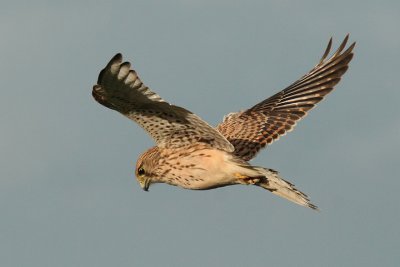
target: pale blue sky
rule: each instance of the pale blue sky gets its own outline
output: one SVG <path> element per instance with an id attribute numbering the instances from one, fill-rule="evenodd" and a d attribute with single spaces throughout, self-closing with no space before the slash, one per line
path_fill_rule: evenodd
<path id="1" fill-rule="evenodd" d="M 400 68 L 400 3 L 396 1 L 274 1 L 183 0 L 165 1 L 95 1 L 59 3 L 52 1 L 2 2 L 0 12 L 0 85 L 1 91 L 0 120 L 1 124 L 0 157 L 0 265 L 9 267 L 108 266 L 397 266 L 400 261 L 400 193 L 400 176 L 397 168 L 400 163 L 400 123 L 398 106 L 400 91 L 397 80 Z M 258 188 L 237 186 L 198 192 L 162 185 L 153 186 L 148 193 L 142 191 L 134 178 L 134 167 L 138 155 L 154 143 L 143 130 L 122 116 L 96 103 L 90 94 L 99 72 L 116 52 L 120 52 L 132 63 L 145 83 L 169 102 L 186 107 L 214 125 L 227 113 L 248 107 L 282 89 L 308 71 L 318 60 L 332 35 L 335 48 L 348 32 L 352 41 L 357 41 L 354 60 L 338 88 L 289 134 L 258 155 L 253 163 L 275 169 L 309 195 L 322 211 L 318 213 L 295 205 Z"/>

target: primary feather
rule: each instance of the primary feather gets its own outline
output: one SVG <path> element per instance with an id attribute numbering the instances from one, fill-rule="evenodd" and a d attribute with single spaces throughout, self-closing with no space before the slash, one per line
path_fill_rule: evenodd
<path id="1" fill-rule="evenodd" d="M 122 63 L 122 54 L 117 54 L 100 73 L 97 84 L 93 87 L 92 96 L 101 104 L 117 111 L 136 122 L 146 130 L 156 142 L 159 147 L 166 148 L 174 148 L 187 146 L 197 142 L 207 144 L 211 147 L 217 148 L 231 153 L 234 149 L 231 143 L 215 129 L 199 117 L 191 112 L 179 106 L 172 105 L 165 101 L 157 94 L 152 91 L 146 86 L 141 81 L 134 70 L 130 70 L 130 63 L 126 62 Z"/>
<path id="2" fill-rule="evenodd" d="M 253 158 L 262 148 L 271 143 L 292 130 L 298 121 L 304 117 L 309 111 L 329 93 L 332 91 L 343 75 L 348 70 L 348 65 L 353 56 L 352 51 L 356 43 L 351 44 L 344 52 L 348 38 L 348 34 L 342 43 L 334 54 L 327 60 L 332 44 L 332 39 L 331 39 L 320 61 L 314 68 L 301 78 L 285 89 L 267 99 L 244 111 L 233 113 L 225 117 L 222 123 L 217 126 L 218 131 L 225 136 L 235 147 L 235 155 L 247 161 Z"/>

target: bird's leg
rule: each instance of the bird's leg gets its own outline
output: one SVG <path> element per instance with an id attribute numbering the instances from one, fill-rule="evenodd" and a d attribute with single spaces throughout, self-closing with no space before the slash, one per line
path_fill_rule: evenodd
<path id="1" fill-rule="evenodd" d="M 235 177 L 237 178 L 239 183 L 249 185 L 254 185 L 259 183 L 261 179 L 261 177 L 250 177 L 246 175 L 244 175 L 240 173 L 234 173 Z"/>

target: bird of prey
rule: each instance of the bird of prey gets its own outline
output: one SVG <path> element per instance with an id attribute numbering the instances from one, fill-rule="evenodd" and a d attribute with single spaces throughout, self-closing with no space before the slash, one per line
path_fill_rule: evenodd
<path id="1" fill-rule="evenodd" d="M 155 141 L 156 145 L 143 153 L 137 161 L 135 173 L 140 185 L 146 192 L 150 185 L 156 183 L 164 183 L 188 189 L 202 190 L 237 184 L 254 185 L 266 189 L 279 196 L 306 207 L 317 209 L 310 201 L 307 195 L 296 189 L 293 184 L 285 180 L 273 169 L 252 165 L 249 161 L 264 147 L 272 143 L 293 129 L 298 121 L 302 118 L 333 89 L 347 70 L 353 55 L 354 42 L 345 50 L 348 39 L 348 34 L 337 50 L 329 57 L 332 44 L 332 37 L 321 59 L 308 73 L 280 92 L 246 110 L 228 114 L 217 127 L 213 127 L 196 115 L 184 108 L 167 103 L 157 94 L 144 85 L 129 62 L 122 62 L 122 54 L 115 55 L 99 75 L 97 83 L 91 93 L 97 102 L 120 113 L 139 124 Z"/>

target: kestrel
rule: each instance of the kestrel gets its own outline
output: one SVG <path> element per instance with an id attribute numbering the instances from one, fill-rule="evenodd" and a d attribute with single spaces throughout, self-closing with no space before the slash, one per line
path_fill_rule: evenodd
<path id="1" fill-rule="evenodd" d="M 252 165 L 248 162 L 264 147 L 272 143 L 293 129 L 297 122 L 301 119 L 334 88 L 346 71 L 353 56 L 354 42 L 345 50 L 348 39 L 348 34 L 335 53 L 328 58 L 332 43 L 332 37 L 321 59 L 315 67 L 305 75 L 288 87 L 265 100 L 246 110 L 228 114 L 219 125 L 215 128 L 188 110 L 168 103 L 142 83 L 128 61 L 123 63 L 121 54 L 115 55 L 99 75 L 97 83 L 93 88 L 92 94 L 96 101 L 109 108 L 118 111 L 144 128 L 157 144 L 142 154 L 137 161 L 135 173 L 140 185 L 146 192 L 150 185 L 156 183 L 164 183 L 188 189 L 205 190 L 236 184 L 253 185 L 266 189 L 277 195 L 300 205 L 317 209 L 310 201 L 307 195 L 296 189 L 294 185 L 280 177 L 279 173 L 272 169 Z"/>

